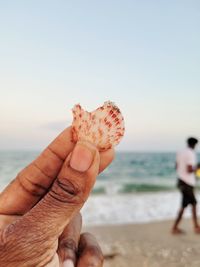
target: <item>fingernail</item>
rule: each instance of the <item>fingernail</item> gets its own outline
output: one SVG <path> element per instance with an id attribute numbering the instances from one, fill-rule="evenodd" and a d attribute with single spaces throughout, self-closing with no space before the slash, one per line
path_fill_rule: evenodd
<path id="1" fill-rule="evenodd" d="M 71 259 L 69 259 L 65 261 L 64 260 L 63 267 L 74 267 L 74 264 L 72 260 Z"/>
<path id="2" fill-rule="evenodd" d="M 77 143 L 72 153 L 70 163 L 71 168 L 78 171 L 83 172 L 89 169 L 93 161 L 95 153 L 95 148 L 90 144 L 86 142 L 77 142 Z"/>

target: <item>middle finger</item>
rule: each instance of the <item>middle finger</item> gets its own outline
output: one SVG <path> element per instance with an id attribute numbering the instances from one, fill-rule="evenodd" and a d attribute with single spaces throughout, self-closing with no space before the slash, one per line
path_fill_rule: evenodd
<path id="1" fill-rule="evenodd" d="M 60 266 L 63 267 L 68 266 L 72 267 L 75 266 L 76 260 L 76 254 L 78 246 L 80 235 L 82 224 L 82 218 L 80 213 L 78 213 L 65 228 L 62 234 L 59 239 L 58 252 L 59 257 L 60 261 Z"/>

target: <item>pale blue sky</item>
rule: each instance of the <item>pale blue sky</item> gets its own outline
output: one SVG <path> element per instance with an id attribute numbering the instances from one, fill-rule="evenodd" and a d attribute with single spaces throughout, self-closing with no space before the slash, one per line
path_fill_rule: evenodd
<path id="1" fill-rule="evenodd" d="M 125 117 L 126 129 L 126 134 L 118 149 L 123 150 L 176 150 L 183 146 L 185 138 L 189 135 L 200 137 L 200 124 L 199 120 L 200 110 L 200 1 L 173 0 L 165 1 L 137 0 L 66 1 L 52 0 L 12 1 L 0 1 L 0 149 L 40 149 L 46 145 L 66 126 L 71 122 L 71 109 L 75 103 L 81 103 L 86 109 L 91 110 L 99 106 L 106 100 L 112 100 L 120 107 Z"/>

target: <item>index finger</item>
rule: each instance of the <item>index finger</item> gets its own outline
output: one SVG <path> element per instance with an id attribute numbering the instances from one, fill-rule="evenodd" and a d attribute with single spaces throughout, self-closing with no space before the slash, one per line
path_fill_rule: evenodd
<path id="1" fill-rule="evenodd" d="M 17 176 L 5 189 L 0 195 L 0 214 L 13 215 L 22 215 L 28 211 L 46 194 L 59 173 L 64 161 L 72 150 L 74 149 L 74 144 L 71 140 L 71 127 L 67 127 L 37 158 L 33 162 L 20 172 Z M 100 172 L 110 164 L 113 159 L 115 150 L 111 149 L 100 153 Z"/>
<path id="2" fill-rule="evenodd" d="M 5 189 L 0 196 L 0 213 L 5 214 L 23 214 L 36 204 L 41 197 L 46 193 L 56 177 L 60 170 L 65 159 L 72 150 L 74 146 L 73 142 L 71 140 L 71 126 L 62 132 L 32 163 L 22 170 L 17 176 Z"/>
<path id="3" fill-rule="evenodd" d="M 75 215 L 66 227 L 59 238 L 58 250 L 58 254 L 60 259 L 60 262 L 63 263 L 63 266 L 67 265 L 66 261 L 67 262 L 72 265 L 74 264 L 75 266 L 76 258 L 76 253 L 78 249 L 78 245 L 82 226 L 82 217 L 80 213 L 79 212 L 76 216 Z"/>

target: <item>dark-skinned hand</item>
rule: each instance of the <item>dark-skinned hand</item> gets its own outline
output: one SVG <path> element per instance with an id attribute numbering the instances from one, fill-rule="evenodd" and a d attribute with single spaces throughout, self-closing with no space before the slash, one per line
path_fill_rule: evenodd
<path id="1" fill-rule="evenodd" d="M 91 266 L 98 267 L 103 267 L 103 258 L 101 250 L 95 238 L 89 233 L 81 234 L 81 217 L 79 212 L 87 199 L 93 187 L 98 173 L 105 169 L 112 161 L 115 152 L 112 149 L 99 153 L 95 147 L 86 142 L 79 142 L 75 145 L 71 140 L 71 128 L 69 127 L 62 132 L 32 163 L 22 170 L 17 176 L 5 189 L 0 195 L 0 267 L 38 267 L 42 266 L 55 267 L 87 267 Z"/>

